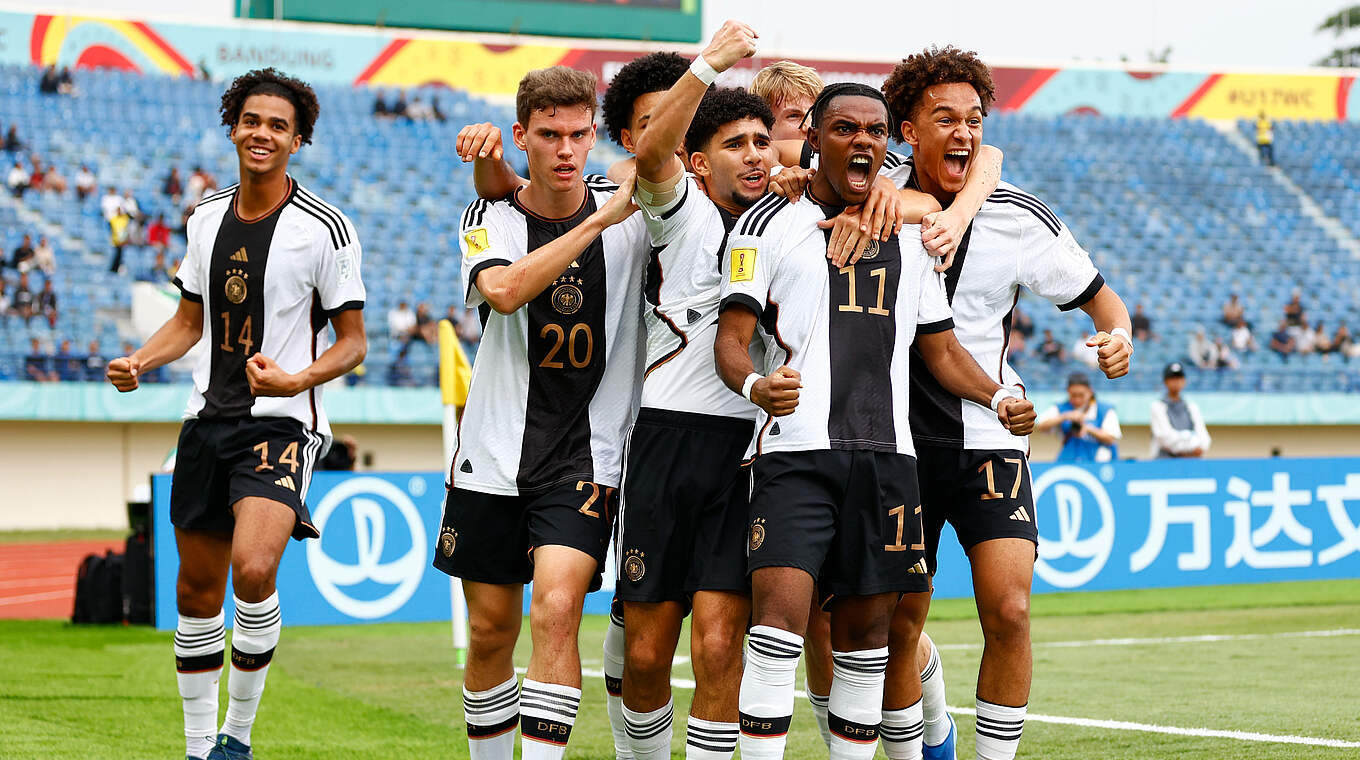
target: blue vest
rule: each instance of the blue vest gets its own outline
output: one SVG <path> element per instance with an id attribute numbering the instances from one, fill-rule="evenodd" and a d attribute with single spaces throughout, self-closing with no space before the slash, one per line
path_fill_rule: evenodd
<path id="1" fill-rule="evenodd" d="M 1109 462 L 1117 459 L 1117 442 L 1108 446 L 1103 445 L 1093 438 L 1078 436 L 1079 426 L 1069 421 L 1065 421 L 1060 425 L 1063 443 L 1056 461 L 1081 461 L 1092 462 L 1097 461 L 1097 454 L 1103 449 L 1109 449 Z M 1097 400 L 1094 426 L 1100 427 L 1106 415 L 1111 411 L 1112 407 Z M 1069 401 L 1064 401 L 1056 407 L 1061 415 L 1076 409 Z"/>

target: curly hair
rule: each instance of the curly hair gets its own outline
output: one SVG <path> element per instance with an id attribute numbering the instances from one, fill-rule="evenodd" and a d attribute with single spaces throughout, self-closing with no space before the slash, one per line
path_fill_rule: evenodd
<path id="1" fill-rule="evenodd" d="M 684 138 L 686 154 L 702 151 L 707 142 L 714 136 L 723 125 L 742 119 L 751 118 L 760 120 L 767 130 L 773 128 L 774 116 L 768 104 L 759 96 L 739 88 L 713 88 L 706 92 L 699 105 Z"/>
<path id="2" fill-rule="evenodd" d="M 659 52 L 640 56 L 619 69 L 609 84 L 603 99 L 603 112 L 608 136 L 614 142 L 622 146 L 621 132 L 630 126 L 635 101 L 644 94 L 667 91 L 685 74 L 691 63 L 674 52 Z"/>
<path id="3" fill-rule="evenodd" d="M 963 83 L 971 85 L 979 96 L 982 112 L 985 117 L 995 98 L 995 90 L 989 67 L 979 59 L 974 51 L 962 51 L 952 46 L 941 48 L 933 46 L 922 52 L 909 56 L 896 66 L 884 83 L 883 90 L 893 111 L 902 119 L 910 120 L 920 106 L 927 88 L 938 84 Z M 893 124 L 894 138 L 901 141 L 900 124 Z"/>
<path id="4" fill-rule="evenodd" d="M 253 95 L 274 95 L 288 100 L 295 109 L 294 129 L 303 144 L 310 144 L 314 126 L 320 110 L 316 94 L 307 83 L 291 77 L 271 67 L 250 71 L 236 78 L 221 97 L 220 111 L 223 125 L 227 126 L 229 133 L 239 120 L 242 108 L 247 98 Z"/>

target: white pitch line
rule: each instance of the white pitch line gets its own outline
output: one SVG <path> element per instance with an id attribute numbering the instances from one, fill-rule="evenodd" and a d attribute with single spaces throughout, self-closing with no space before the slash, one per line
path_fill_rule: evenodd
<path id="1" fill-rule="evenodd" d="M 1027 714 L 1026 721 L 1071 725 L 1092 728 L 1211 738 L 1218 738 L 1265 743 L 1278 743 L 1339 748 L 1360 748 L 1360 741 L 1349 741 L 1324 738 L 1200 728 L 1189 728 L 1121 721 L 1035 714 Z M 671 685 L 675 688 L 690 690 L 695 689 L 695 681 L 688 679 L 672 678 Z M 976 716 L 976 711 L 972 708 L 946 706 L 949 712 L 959 715 Z M 603 678 L 603 671 L 582 670 L 582 678 Z M 797 698 L 807 698 L 802 690 L 794 692 Z M 525 674 L 526 668 L 515 668 L 516 673 Z M 1312 635 L 1319 632 L 1304 632 Z"/>
<path id="2" fill-rule="evenodd" d="M 1301 631 L 1266 634 L 1234 634 L 1204 635 L 1169 637 L 1121 638 L 1043 642 L 1033 642 L 1033 648 L 1078 648 L 1098 646 L 1125 646 L 1194 643 L 1207 643 L 1297 638 L 1318 638 L 1360 635 L 1360 629 L 1331 629 L 1329 630 Z M 936 644 L 941 651 L 970 651 L 979 650 L 984 646 L 980 643 Z"/>

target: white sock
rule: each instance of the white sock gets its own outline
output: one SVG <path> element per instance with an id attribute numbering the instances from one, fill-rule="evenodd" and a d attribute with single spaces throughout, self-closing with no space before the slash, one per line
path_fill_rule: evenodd
<path id="1" fill-rule="evenodd" d="M 265 683 L 269 666 L 280 637 L 281 621 L 277 591 L 259 603 L 245 602 L 234 596 L 236 609 L 232 639 L 231 668 L 228 683 L 229 702 L 221 732 L 230 735 L 249 747 L 251 740 L 251 731 Z"/>
<path id="2" fill-rule="evenodd" d="M 463 699 L 470 760 L 512 760 L 514 748 L 515 730 L 520 721 L 517 677 L 512 675 L 507 681 L 488 690 L 477 692 L 470 691 L 464 686 Z"/>
<path id="3" fill-rule="evenodd" d="M 829 749 L 831 744 L 831 736 L 828 724 L 828 712 L 829 694 L 821 695 L 814 692 L 808 683 L 805 676 L 805 691 L 818 726 L 820 734 L 824 743 Z"/>
<path id="4" fill-rule="evenodd" d="M 737 746 L 740 724 L 709 721 L 690 716 L 688 720 L 686 739 L 686 760 L 731 760 Z"/>
<path id="5" fill-rule="evenodd" d="M 624 622 L 619 605 L 615 604 L 611 608 L 610 620 L 604 640 L 603 668 L 607 697 L 607 709 L 611 732 L 613 736 L 616 760 L 633 760 L 623 715 L 622 685 L 625 657 L 625 639 Z"/>
<path id="6" fill-rule="evenodd" d="M 979 698 L 975 700 L 976 712 L 976 747 L 978 760 L 1011 760 L 1015 757 L 1023 729 L 1027 706 L 1014 707 L 992 704 Z"/>
<path id="7" fill-rule="evenodd" d="M 525 677 L 521 688 L 520 699 L 522 760 L 561 760 L 570 737 L 579 707 L 581 696 L 581 689 L 562 685 L 535 681 Z"/>
<path id="8" fill-rule="evenodd" d="M 196 618 L 180 615 L 174 637 L 174 646 L 178 688 L 182 699 L 187 756 L 204 759 L 215 742 L 218 712 L 218 686 L 223 664 L 225 644 L 224 614 L 220 611 L 214 618 Z"/>
<path id="9" fill-rule="evenodd" d="M 842 652 L 833 651 L 833 680 L 828 705 L 828 722 L 831 734 L 830 757 L 834 760 L 871 760 L 875 754 L 882 714 L 885 674 L 889 649 L 885 646 L 876 649 Z"/>
<path id="10" fill-rule="evenodd" d="M 923 699 L 924 743 L 933 747 L 942 744 L 948 737 L 951 725 L 947 712 L 945 687 L 939 650 L 931 643 L 931 655 L 928 663 L 921 675 Z"/>
<path id="11" fill-rule="evenodd" d="M 638 760 L 668 760 L 673 732 L 673 698 L 656 710 L 644 713 L 635 712 L 624 706 L 623 711 L 633 759 Z"/>
<path id="12" fill-rule="evenodd" d="M 885 754 L 889 760 L 920 760 L 922 756 L 923 721 L 922 716 L 923 704 L 921 699 L 904 709 L 883 711 L 880 735 Z"/>
<path id="13" fill-rule="evenodd" d="M 793 711 L 795 673 L 803 645 L 803 638 L 791 632 L 768 626 L 753 626 L 750 631 L 745 651 L 745 663 L 739 697 L 741 757 L 745 760 L 779 760 L 783 755 Z"/>

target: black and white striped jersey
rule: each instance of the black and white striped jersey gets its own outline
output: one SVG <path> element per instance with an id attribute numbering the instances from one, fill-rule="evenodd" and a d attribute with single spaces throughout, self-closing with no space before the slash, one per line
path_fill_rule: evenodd
<path id="1" fill-rule="evenodd" d="M 290 374 L 305 369 L 330 346 L 327 320 L 346 309 L 363 309 L 365 290 L 360 273 L 362 253 L 357 234 L 347 216 L 289 178 L 290 190 L 278 207 L 264 216 L 247 222 L 236 214 L 236 186 L 202 199 L 187 222 L 187 251 L 174 280 L 183 297 L 203 304 L 205 328 L 200 343 L 205 347 L 192 374 L 194 387 L 184 418 L 292 417 L 310 429 L 329 438 L 330 428 L 321 400 L 322 388 L 316 387 L 293 397 L 253 397 L 246 377 L 245 360 L 257 352 L 271 358 Z"/>
<path id="2" fill-rule="evenodd" d="M 518 202 L 518 192 L 497 201 L 475 200 L 463 214 L 460 233 L 464 293 L 468 307 L 480 307 L 484 323 L 450 479 L 457 488 L 502 495 L 534 494 L 579 479 L 618 487 L 626 432 L 637 410 L 644 355 L 642 312 L 644 271 L 650 244 L 640 213 L 606 229 L 549 287 L 523 307 L 508 315 L 491 310 L 476 287 L 477 276 L 488 267 L 509 265 L 575 227 L 606 203 L 618 186 L 591 174 L 581 208 L 566 219 L 549 219 L 538 216 Z"/>
<path id="3" fill-rule="evenodd" d="M 980 209 L 960 244 L 950 269 L 944 273 L 946 289 L 954 315 L 956 337 L 984 371 L 1003 386 L 1024 385 L 1020 376 L 1006 361 L 1012 316 L 1021 286 L 1069 311 L 1087 303 L 1105 283 L 1090 257 L 1059 218 L 1041 200 L 1003 181 Z M 954 396 L 942 387 L 921 362 L 915 362 L 912 374 L 912 431 L 919 442 L 969 449 L 1026 449 L 1026 439 L 1011 435 L 989 408 Z M 917 187 L 912 176 L 913 164 L 908 160 L 887 175 L 900 186 Z"/>
<path id="4" fill-rule="evenodd" d="M 679 186 L 676 198 L 661 206 L 651 207 L 637 199 L 653 243 L 646 278 L 647 359 L 641 398 L 641 407 L 754 419 L 757 408 L 741 396 L 732 393 L 721 380 L 715 368 L 714 351 L 722 278 L 722 259 L 725 243 L 736 218 L 717 206 L 688 174 Z"/>
<path id="5" fill-rule="evenodd" d="M 722 309 L 740 304 L 759 315 L 759 332 L 766 345 L 764 362 L 755 369 L 765 375 L 785 364 L 802 374 L 799 404 L 792 414 L 775 419 L 760 411 L 750 453 L 836 449 L 856 449 L 915 455 L 909 424 L 909 389 L 910 347 L 916 334 L 950 330 L 952 321 L 942 279 L 921 244 L 918 226 L 904 226 L 900 235 L 870 248 L 856 264 L 837 269 L 825 256 L 830 232 L 816 225 L 842 210 L 817 203 L 808 192 L 796 203 L 769 195 L 741 216 L 727 246 Z"/>

